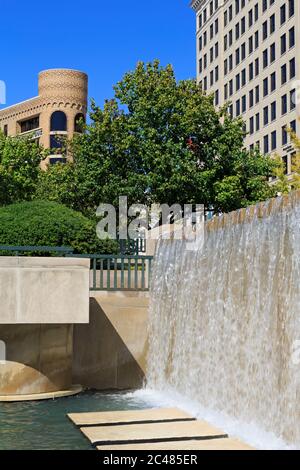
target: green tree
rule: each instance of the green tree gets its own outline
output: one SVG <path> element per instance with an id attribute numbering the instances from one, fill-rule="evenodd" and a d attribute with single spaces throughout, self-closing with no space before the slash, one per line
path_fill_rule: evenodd
<path id="1" fill-rule="evenodd" d="M 28 139 L 15 137 L 6 137 L 0 131 L 0 205 L 3 205 L 24 200 L 29 200 L 34 197 L 36 189 L 40 170 L 39 165 L 45 155 L 45 151 L 33 141 Z"/>
<path id="2" fill-rule="evenodd" d="M 261 157 L 258 152 L 248 152 L 243 149 L 244 130 L 242 120 L 230 118 L 224 108 L 219 111 L 215 109 L 212 96 L 207 96 L 193 80 L 177 81 L 171 66 L 163 67 L 157 61 L 149 64 L 139 63 L 134 71 L 130 72 L 114 87 L 115 95 L 114 99 L 107 101 L 102 109 L 93 102 L 91 110 L 91 124 L 86 126 L 85 133 L 76 137 L 71 144 L 74 161 L 63 170 L 58 166 L 47 174 L 41 176 L 39 196 L 57 200 L 86 213 L 94 212 L 100 201 L 117 205 L 119 195 L 128 195 L 129 203 L 204 203 L 207 207 L 213 205 L 218 211 L 227 211 L 262 200 L 273 195 L 273 190 L 268 184 L 268 178 L 273 172 L 275 164 L 269 157 Z M 70 191 L 65 183 L 58 189 L 59 182 L 65 180 L 75 184 L 76 191 Z"/>

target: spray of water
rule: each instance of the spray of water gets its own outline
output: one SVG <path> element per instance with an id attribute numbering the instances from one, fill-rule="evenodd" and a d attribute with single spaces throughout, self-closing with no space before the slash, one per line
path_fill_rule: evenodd
<path id="1" fill-rule="evenodd" d="M 291 445 L 300 446 L 300 365 L 295 359 L 294 347 L 300 339 L 300 319 L 299 315 L 300 297 L 300 206 L 299 197 L 295 195 L 287 200 L 276 200 L 249 210 L 244 220 L 235 221 L 235 216 L 229 217 L 214 230 L 207 230 L 204 246 L 197 252 L 186 251 L 185 242 L 180 240 L 161 240 L 158 246 L 152 279 L 149 332 L 148 387 L 164 393 L 173 390 L 181 396 L 205 409 L 224 414 L 241 423 L 245 423 L 252 429 L 260 429 Z"/>

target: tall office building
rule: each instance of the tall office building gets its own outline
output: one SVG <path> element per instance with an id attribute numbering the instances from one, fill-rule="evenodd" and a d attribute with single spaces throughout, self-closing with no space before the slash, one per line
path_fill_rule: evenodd
<path id="1" fill-rule="evenodd" d="M 299 131 L 300 124 L 297 120 L 300 107 L 300 71 L 299 59 L 300 41 L 300 2 L 295 0 L 194 0 L 190 3 L 197 16 L 197 78 L 203 89 L 210 93 L 214 93 L 215 103 L 218 107 L 230 101 L 229 111 L 234 117 L 241 116 L 245 122 L 248 134 L 244 143 L 249 149 L 259 145 L 262 153 L 276 153 L 283 158 L 287 173 L 291 173 L 291 157 L 294 151 L 287 128 L 292 129 L 297 133 L 297 124 Z"/>

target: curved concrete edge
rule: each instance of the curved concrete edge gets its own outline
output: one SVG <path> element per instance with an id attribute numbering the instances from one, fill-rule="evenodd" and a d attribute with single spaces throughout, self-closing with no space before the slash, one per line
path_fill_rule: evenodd
<path id="1" fill-rule="evenodd" d="M 0 402 L 15 402 L 32 401 L 47 400 L 59 398 L 67 397 L 79 394 L 83 391 L 83 387 L 80 385 L 74 385 L 68 390 L 51 392 L 38 394 L 22 395 L 0 395 Z"/>

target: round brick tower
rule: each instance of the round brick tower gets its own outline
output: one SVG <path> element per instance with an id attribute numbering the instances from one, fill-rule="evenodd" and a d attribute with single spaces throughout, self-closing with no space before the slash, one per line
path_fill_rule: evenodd
<path id="1" fill-rule="evenodd" d="M 43 130 L 43 135 L 40 140 L 44 147 L 54 149 L 53 154 L 49 158 L 49 162 L 61 158 L 59 141 L 63 138 L 72 138 L 75 132 L 81 132 L 77 123 L 82 119 L 86 119 L 87 107 L 88 85 L 88 75 L 80 71 L 65 69 L 52 69 L 40 72 L 38 82 L 39 98 L 41 101 L 43 110 L 40 115 L 40 123 Z"/>

